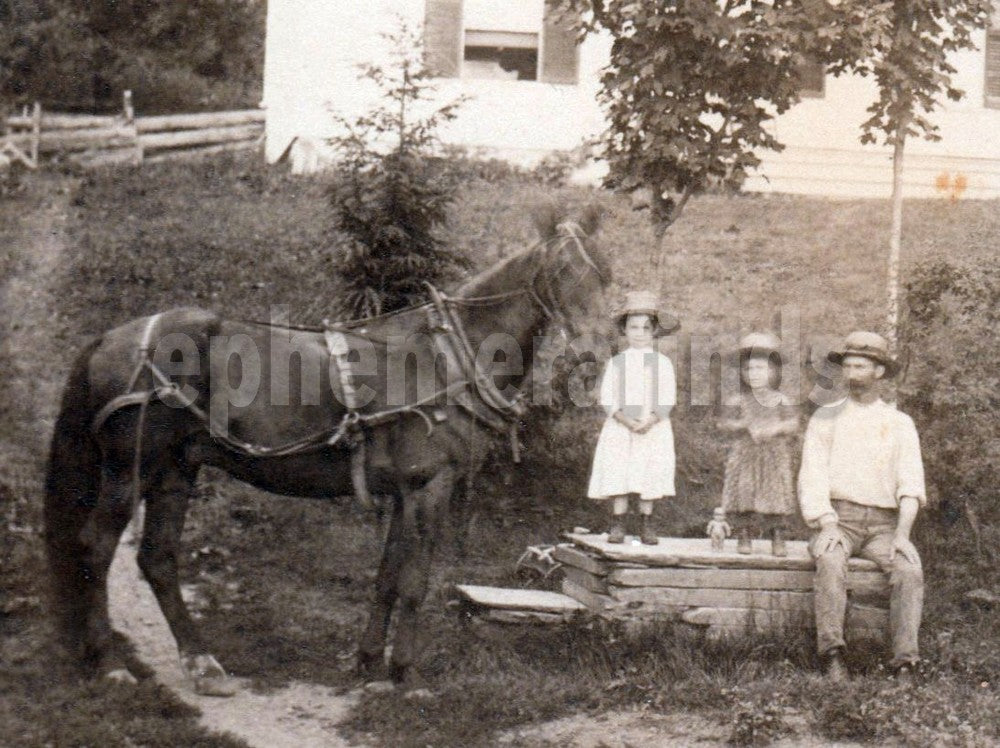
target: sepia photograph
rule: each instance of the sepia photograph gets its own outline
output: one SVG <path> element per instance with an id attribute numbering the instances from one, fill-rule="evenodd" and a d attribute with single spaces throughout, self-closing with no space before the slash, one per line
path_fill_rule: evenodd
<path id="1" fill-rule="evenodd" d="M 0 0 L 0 745 L 21 748 L 174 748 L 800 746 L 1000 747 L 1000 242 L 1000 1 L 983 0 Z"/>

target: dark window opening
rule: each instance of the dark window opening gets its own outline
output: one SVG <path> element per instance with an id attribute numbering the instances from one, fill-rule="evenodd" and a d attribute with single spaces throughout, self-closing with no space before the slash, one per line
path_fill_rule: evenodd
<path id="1" fill-rule="evenodd" d="M 536 49 L 466 46 L 464 52 L 463 73 L 469 77 L 480 78 L 490 78 L 529 81 L 537 80 L 538 56 Z"/>
<path id="2" fill-rule="evenodd" d="M 800 85 L 800 95 L 804 98 L 823 98 L 825 94 L 825 82 L 826 74 L 824 65 L 817 62 L 807 62 L 799 67 Z"/>

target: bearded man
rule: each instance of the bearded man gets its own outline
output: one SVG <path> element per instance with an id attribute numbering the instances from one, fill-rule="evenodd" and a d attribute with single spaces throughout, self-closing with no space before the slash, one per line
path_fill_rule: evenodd
<path id="1" fill-rule="evenodd" d="M 819 408 L 810 419 L 805 435 L 799 481 L 799 501 L 804 521 L 815 531 L 808 546 L 816 564 L 814 599 L 818 649 L 828 678 L 837 682 L 848 677 L 843 660 L 848 558 L 858 556 L 872 560 L 891 577 L 890 623 L 893 652 L 891 665 L 900 681 L 910 681 L 913 667 L 919 661 L 918 636 L 923 604 L 923 574 L 919 555 L 909 536 L 919 509 L 926 504 L 925 482 L 918 435 L 911 418 L 879 398 L 879 381 L 897 375 L 899 363 L 890 356 L 886 340 L 876 333 L 860 331 L 848 334 L 841 349 L 829 355 L 830 360 L 841 365 L 849 396 L 841 401 Z"/>

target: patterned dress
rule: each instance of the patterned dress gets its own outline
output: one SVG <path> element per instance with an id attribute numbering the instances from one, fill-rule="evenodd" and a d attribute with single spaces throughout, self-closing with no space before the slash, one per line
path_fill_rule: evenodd
<path id="1" fill-rule="evenodd" d="M 797 503 L 793 473 L 793 448 L 796 438 L 788 434 L 753 440 L 746 427 L 737 431 L 726 462 L 722 501 L 726 513 L 752 513 L 772 515 L 791 515 L 797 513 Z M 783 394 L 771 391 L 762 404 L 753 393 L 748 392 L 726 403 L 719 426 L 725 428 L 725 423 L 739 420 L 759 426 L 776 425 L 783 421 L 798 420 L 798 414 L 795 408 Z"/>

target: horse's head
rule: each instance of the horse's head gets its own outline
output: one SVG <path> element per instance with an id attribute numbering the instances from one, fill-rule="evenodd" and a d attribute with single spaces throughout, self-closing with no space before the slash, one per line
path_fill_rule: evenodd
<path id="1" fill-rule="evenodd" d="M 593 203 L 578 216 L 571 218 L 560 217 L 554 212 L 542 212 L 536 216 L 536 224 L 542 239 L 540 268 L 533 284 L 533 296 L 548 318 L 572 337 L 587 334 L 596 334 L 606 328 L 603 292 L 611 280 L 611 267 L 602 247 L 594 239 L 602 218 L 602 207 Z"/>

